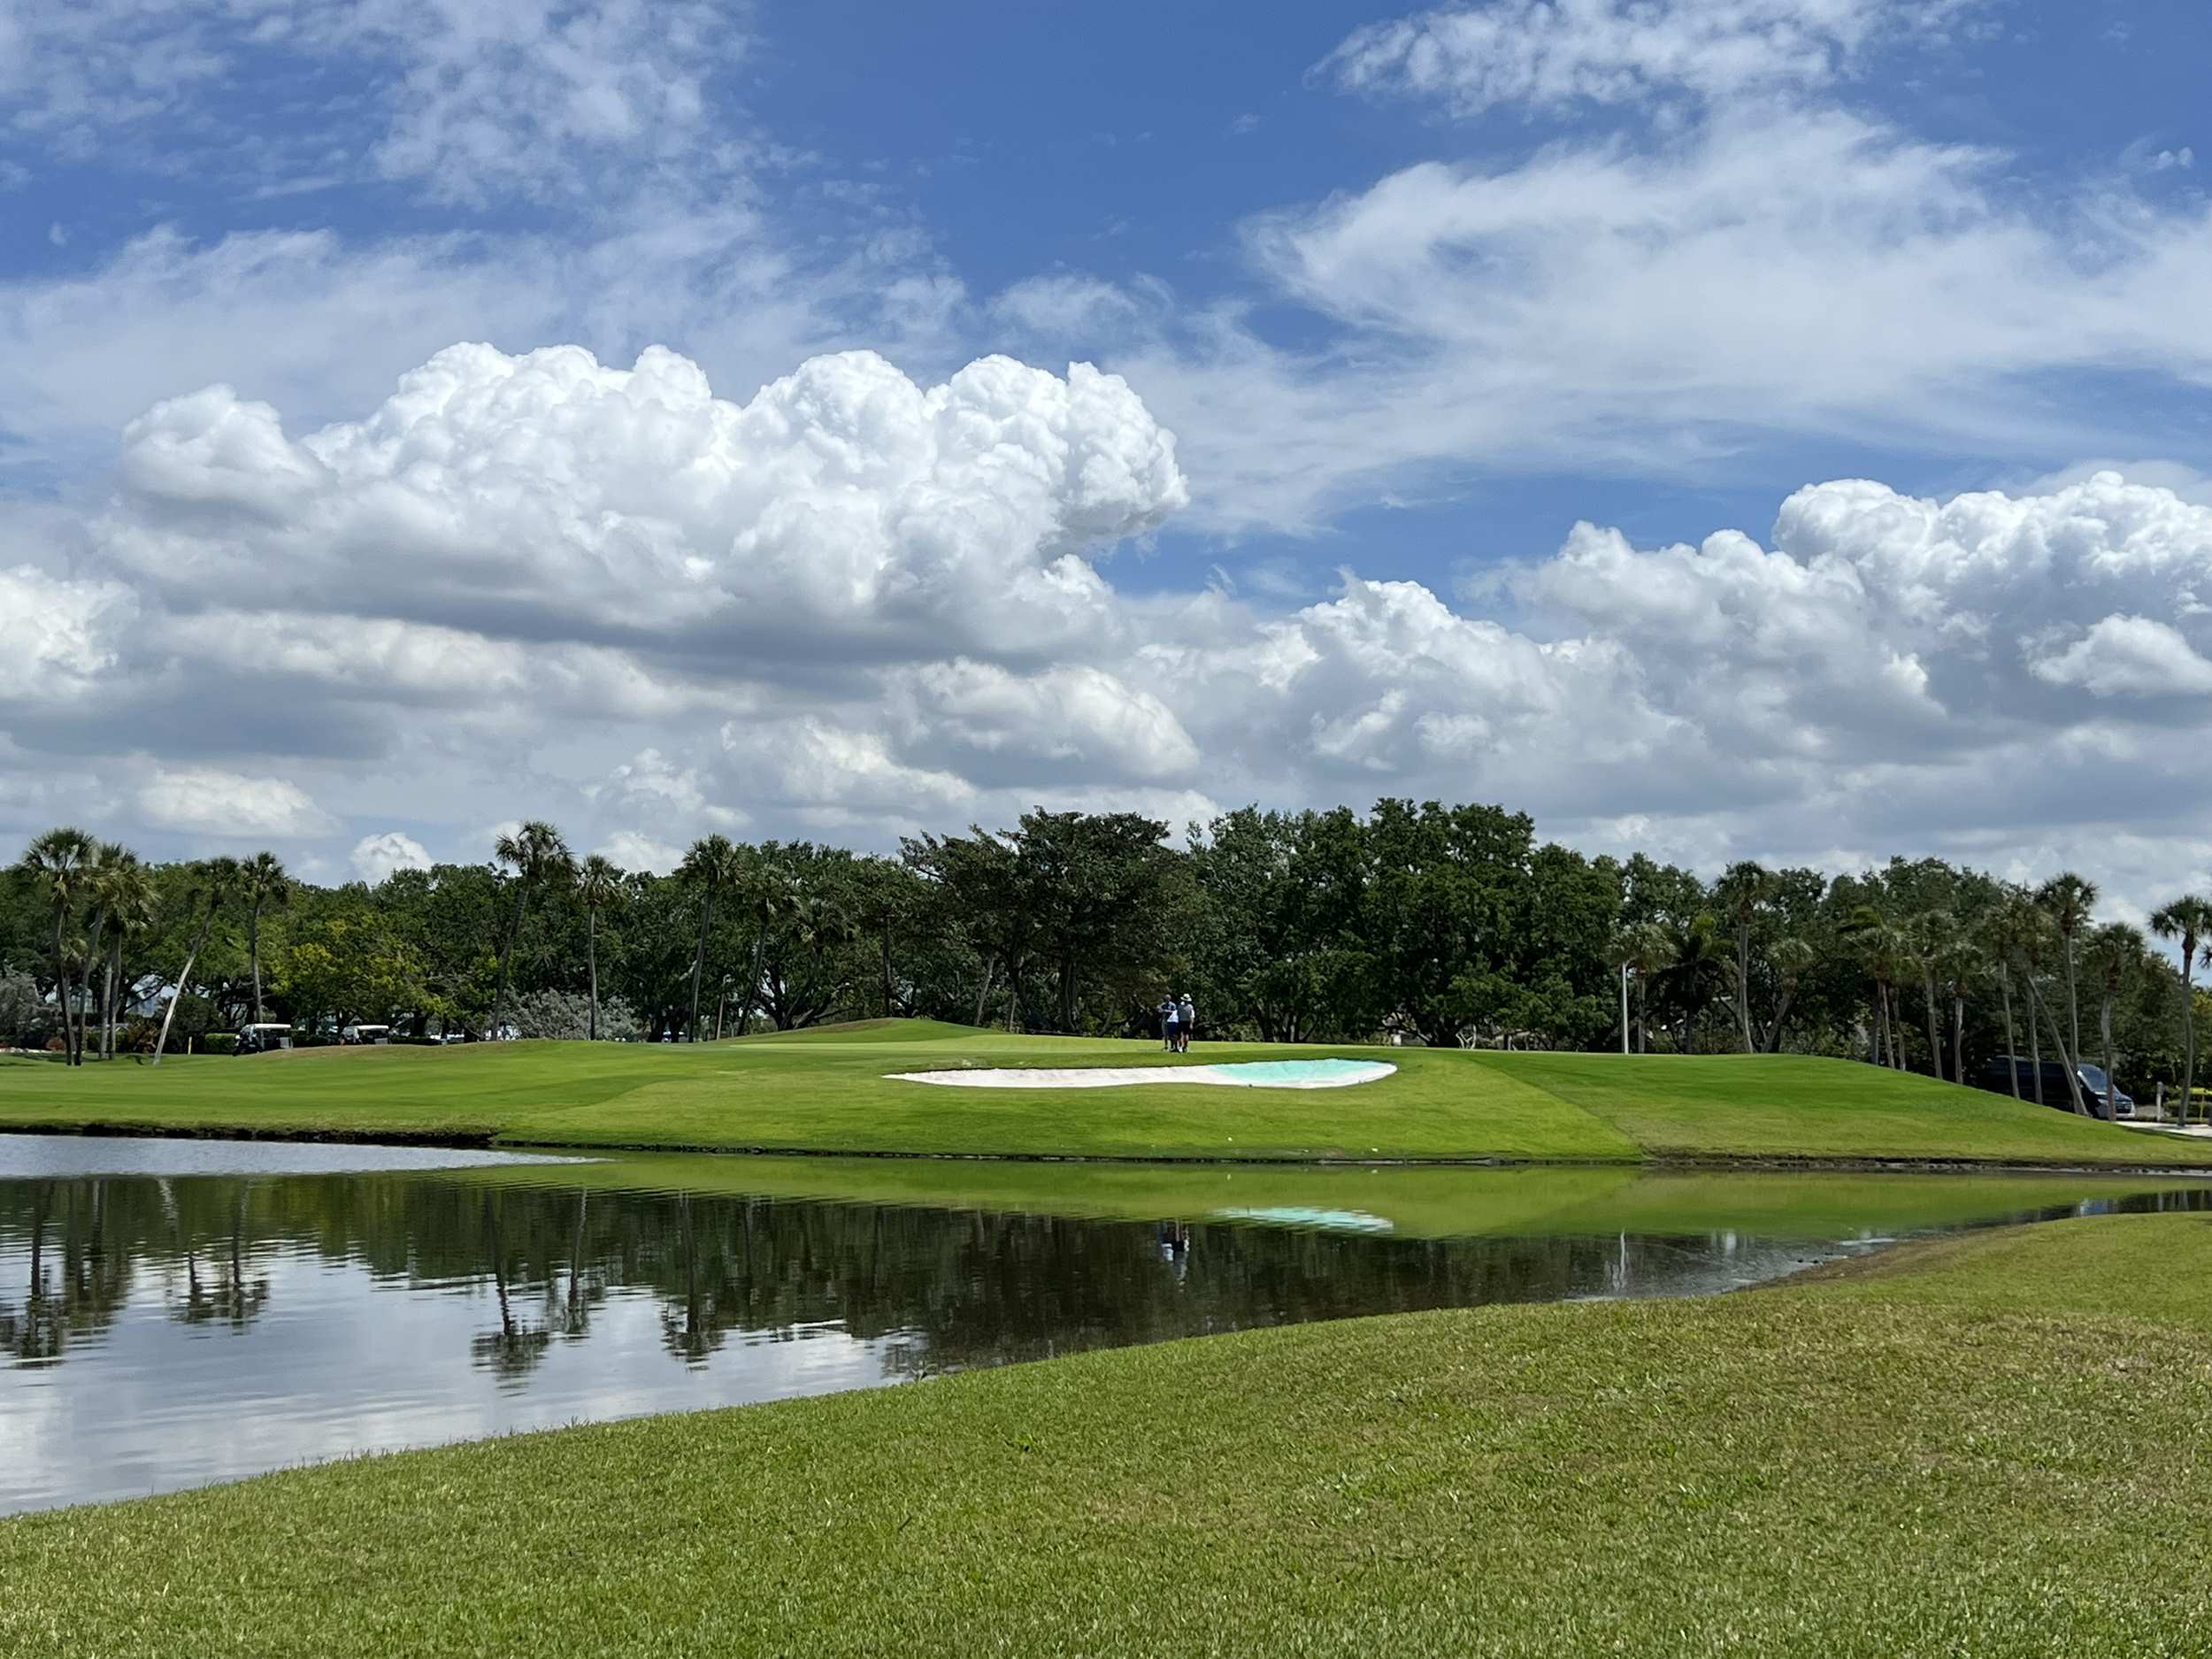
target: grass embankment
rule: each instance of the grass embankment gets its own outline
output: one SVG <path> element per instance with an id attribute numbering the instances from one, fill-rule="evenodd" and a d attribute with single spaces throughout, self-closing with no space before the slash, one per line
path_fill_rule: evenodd
<path id="1" fill-rule="evenodd" d="M 2212 1610 L 2212 1486 L 2204 1479 L 2203 1403 L 2212 1385 L 2212 1221 L 2177 1215 L 2069 1222 L 1915 1246 L 1849 1274 L 1703 1302 L 1500 1308 L 1256 1332 L 962 1376 L 915 1387 L 595 1427 L 292 1472 L 213 1491 L 0 1523 L 0 1652 L 370 1655 L 410 1650 L 509 1655 L 791 1653 L 1806 1655 L 2200 1654 Z"/>
<path id="2" fill-rule="evenodd" d="M 1137 1087 L 1092 1091 L 946 1089 L 892 1080 L 886 1073 L 971 1065 L 1104 1065 L 1168 1061 L 1148 1042 L 1015 1037 L 916 1021 L 695 1047 L 538 1043 L 315 1050 L 254 1057 L 64 1068 L 33 1061 L 0 1065 L 0 1125 L 213 1132 L 472 1137 L 539 1145 L 1156 1158 L 1411 1158 L 1637 1162 L 1649 1156 L 1948 1160 L 2054 1164 L 2212 1165 L 2212 1146 L 2125 1131 L 1984 1093 L 1849 1063 L 1785 1056 L 1648 1059 L 1608 1055 L 1540 1056 L 1207 1043 L 1187 1063 L 1377 1052 L 1400 1066 L 1397 1075 L 1359 1087 L 1314 1091 Z"/>
<path id="3" fill-rule="evenodd" d="M 1502 1168 L 1326 1164 L 1109 1164 L 967 1159 L 715 1157 L 687 1154 L 625 1154 L 588 1162 L 470 1168 L 448 1178 L 483 1185 L 760 1196 L 1138 1222 L 1249 1218 L 1253 1212 L 1351 1212 L 1384 1220 L 1396 1237 L 1700 1235 L 1728 1231 L 1770 1238 L 1829 1241 L 2020 1218 L 2088 1202 L 2203 1187 L 2202 1177 L 2034 1172 L 1869 1173 L 1848 1171 L 1684 1170 L 1648 1164 Z"/>

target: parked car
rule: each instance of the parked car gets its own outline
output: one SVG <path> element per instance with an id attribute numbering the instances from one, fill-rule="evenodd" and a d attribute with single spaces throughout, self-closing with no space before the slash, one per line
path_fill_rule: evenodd
<path id="1" fill-rule="evenodd" d="M 2084 1063 L 2076 1067 L 2085 1103 L 2097 1117 L 2111 1119 L 2127 1119 L 2136 1117 L 2136 1104 L 2131 1095 L 2116 1088 L 2099 1066 Z M 2019 1096 L 2025 1101 L 2037 1100 L 2038 1062 L 2026 1056 L 1997 1056 L 1986 1062 L 1978 1075 L 1977 1082 L 1983 1089 L 2009 1094 L 2013 1092 L 2013 1074 L 2016 1066 Z M 2041 1061 L 2041 1102 L 2047 1106 L 2070 1111 L 2073 1104 L 2063 1063 L 2053 1058 Z"/>

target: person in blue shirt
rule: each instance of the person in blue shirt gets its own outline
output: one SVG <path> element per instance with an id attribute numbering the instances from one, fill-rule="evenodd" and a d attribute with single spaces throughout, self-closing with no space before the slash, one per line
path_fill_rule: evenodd
<path id="1" fill-rule="evenodd" d="M 1164 1001 L 1159 1009 L 1164 1048 L 1171 1052 L 1179 1051 L 1179 1006 L 1171 992 Z"/>

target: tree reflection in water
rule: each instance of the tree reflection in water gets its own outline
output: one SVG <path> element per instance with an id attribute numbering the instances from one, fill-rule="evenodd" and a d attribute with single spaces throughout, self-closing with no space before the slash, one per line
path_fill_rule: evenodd
<path id="1" fill-rule="evenodd" d="M 372 1288 L 490 1295 L 496 1323 L 469 1339 L 471 1362 L 523 1388 L 556 1341 L 591 1341 L 596 1313 L 616 1296 L 655 1299 L 664 1351 L 685 1366 L 707 1366 L 730 1339 L 787 1342 L 824 1328 L 879 1342 L 887 1375 L 906 1377 L 1250 1326 L 1391 1311 L 1683 1288 L 1725 1276 L 1745 1244 L 1733 1237 L 1513 1237 L 1422 1240 L 1202 1223 L 1140 1224 L 752 1197 L 584 1190 L 469 1175 L 394 1174 L 0 1180 L 0 1347 L 16 1364 L 51 1364 L 109 1328 L 141 1273 L 157 1282 L 170 1318 L 242 1334 L 272 1306 L 271 1263 L 288 1255 L 365 1269 Z"/>
<path id="2" fill-rule="evenodd" d="M 247 1276 L 247 1181 L 231 1182 L 217 1250 L 210 1253 L 219 1263 L 212 1277 L 202 1274 L 198 1240 L 204 1235 L 189 1213 L 195 1199 L 219 1198 L 222 1194 L 201 1190 L 201 1183 L 158 1181 L 182 1253 L 186 1281 L 183 1304 L 172 1307 L 172 1317 L 189 1325 L 221 1324 L 234 1333 L 244 1333 L 266 1305 L 271 1292 L 267 1276 Z"/>

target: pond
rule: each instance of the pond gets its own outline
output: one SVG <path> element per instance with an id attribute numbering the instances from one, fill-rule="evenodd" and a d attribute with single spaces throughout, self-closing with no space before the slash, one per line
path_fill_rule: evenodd
<path id="1" fill-rule="evenodd" d="M 1493 1302 L 1701 1294 L 1746 1286 L 1912 1233 L 2101 1210 L 2212 1206 L 2206 1185 L 2121 1178 L 1702 1174 L 1606 1170 L 1284 1170 L 654 1157 L 583 1161 L 426 1149 L 0 1135 L 0 1512 L 150 1494 L 334 1456 L 592 1420 L 870 1386 L 1092 1348 L 1304 1320 Z"/>

